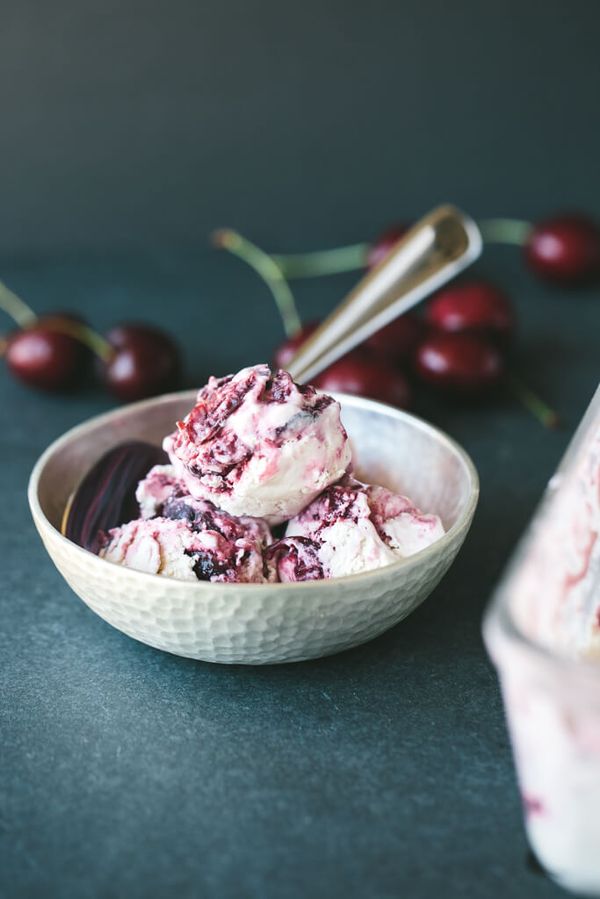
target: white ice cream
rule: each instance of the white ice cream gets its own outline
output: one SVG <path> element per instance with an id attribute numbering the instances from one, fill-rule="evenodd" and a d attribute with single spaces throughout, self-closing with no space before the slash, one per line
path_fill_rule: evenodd
<path id="1" fill-rule="evenodd" d="M 534 539 L 514 581 L 512 592 L 519 599 L 514 604 L 515 617 L 528 635 L 557 652 L 573 657 L 583 657 L 600 661 L 600 424 L 596 433 L 589 436 L 585 451 L 567 475 L 560 475 L 554 486 L 556 493 L 547 501 L 552 503 L 552 511 L 541 539 Z"/>
<path id="2" fill-rule="evenodd" d="M 515 654 L 503 677 L 503 690 L 519 778 L 528 836 L 539 860 L 557 880 L 570 889 L 596 896 L 600 895 L 600 753 L 600 706 L 574 682 L 569 690 L 568 675 L 558 672 L 554 683 L 540 672 L 522 664 L 522 658 Z"/>
<path id="3" fill-rule="evenodd" d="M 210 500 L 219 507 L 235 515 L 243 514 L 266 519 L 271 524 L 283 522 L 298 513 L 329 485 L 340 479 L 348 469 L 351 459 L 350 444 L 341 422 L 339 403 L 312 388 L 296 385 L 288 374 L 282 371 L 272 372 L 267 365 L 257 365 L 221 379 L 212 378 L 199 392 L 196 405 L 164 443 L 177 477 L 184 481 L 190 494 L 197 498 Z"/>
<path id="4" fill-rule="evenodd" d="M 506 619 L 498 615 L 486 624 L 486 641 L 499 669 L 530 841 L 538 859 L 557 880 L 571 890 L 600 897 L 600 667 L 593 665 L 600 660 L 600 409 L 596 402 L 596 415 L 592 407 L 575 448 L 554 478 L 529 535 L 503 588 L 507 611 Z"/>
<path id="5" fill-rule="evenodd" d="M 408 499 L 377 486 L 369 486 L 348 477 L 341 484 L 331 486 L 288 524 L 285 538 L 273 548 L 280 579 L 285 581 L 340 577 L 382 567 L 414 554 L 440 538 L 445 532 L 438 515 L 423 514 Z"/>
<path id="6" fill-rule="evenodd" d="M 137 519 L 109 532 L 106 544 L 98 554 L 108 561 L 144 572 L 183 580 L 242 583 L 246 582 L 259 583 L 276 580 L 274 566 L 266 558 L 265 551 L 272 539 L 266 523 L 250 518 L 236 518 L 216 509 L 209 502 L 171 495 L 165 499 L 164 512 L 170 516 Z"/>
<path id="7" fill-rule="evenodd" d="M 197 580 L 194 570 L 194 559 L 188 552 L 197 542 L 192 532 L 185 522 L 158 518 L 151 520 L 135 520 L 111 531 L 109 542 L 98 554 L 107 561 L 144 572 L 184 580 Z"/>
<path id="8" fill-rule="evenodd" d="M 164 504 L 175 495 L 180 496 L 187 493 L 183 484 L 176 476 L 173 465 L 155 465 L 138 484 L 136 491 L 136 499 L 139 505 L 141 517 L 145 519 L 152 518 L 161 515 Z"/>

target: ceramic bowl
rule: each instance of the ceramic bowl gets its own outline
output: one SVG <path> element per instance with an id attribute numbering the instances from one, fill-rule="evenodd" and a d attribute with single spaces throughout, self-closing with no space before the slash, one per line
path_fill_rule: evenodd
<path id="1" fill-rule="evenodd" d="M 265 664 L 304 660 L 338 652 L 370 640 L 401 621 L 427 597 L 451 565 L 470 527 L 478 499 L 478 477 L 470 458 L 453 440 L 432 426 L 404 412 L 370 400 L 340 394 L 342 418 L 351 440 L 357 475 L 367 481 L 381 484 L 409 496 L 424 510 L 440 514 L 447 532 L 443 538 L 410 558 L 376 570 L 337 579 L 288 584 L 234 584 L 192 583 L 150 575 L 109 563 L 66 539 L 60 532 L 60 521 L 69 496 L 87 470 L 108 450 L 124 440 L 136 438 L 157 443 L 194 404 L 195 390 L 143 401 L 94 418 L 66 433 L 46 450 L 35 465 L 29 482 L 28 497 L 34 521 L 51 559 L 76 594 L 103 619 L 126 634 L 149 645 L 185 657 L 220 663 Z"/>

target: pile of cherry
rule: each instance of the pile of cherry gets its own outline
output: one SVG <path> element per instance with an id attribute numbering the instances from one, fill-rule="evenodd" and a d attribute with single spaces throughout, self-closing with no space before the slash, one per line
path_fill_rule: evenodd
<path id="1" fill-rule="evenodd" d="M 114 326 L 104 335 L 97 333 L 77 314 L 66 312 L 49 313 L 39 317 L 17 296 L 0 283 L 0 307 L 16 321 L 19 328 L 4 338 L 0 344 L 8 369 L 16 378 L 29 386 L 51 392 L 62 392 L 79 386 L 93 377 L 115 397 L 126 403 L 178 388 L 181 372 L 180 352 L 175 341 L 162 330 L 147 324 L 125 323 Z"/>
<path id="2" fill-rule="evenodd" d="M 323 390 L 358 394 L 405 408 L 411 405 L 413 381 L 418 381 L 446 394 L 472 398 L 488 394 L 506 384 L 544 425 L 552 428 L 558 424 L 557 414 L 509 370 L 508 353 L 515 334 L 516 316 L 511 300 L 504 291 L 487 281 L 462 278 L 441 289 L 428 300 L 422 314 L 407 312 L 331 366 L 313 382 Z M 535 225 L 511 220 L 492 220 L 480 224 L 484 241 L 519 244 L 527 266 L 536 276 L 565 285 L 588 283 L 600 277 L 600 229 L 594 221 L 581 214 L 555 215 Z M 387 230 L 374 243 L 306 254 L 269 257 L 283 278 L 314 277 L 362 267 L 371 268 L 378 264 L 408 230 L 408 226 L 396 226 Z M 263 252 L 234 232 L 222 231 L 216 234 L 216 243 L 243 258 L 263 276 L 276 295 L 279 286 L 269 278 L 269 269 L 261 259 Z M 317 327 L 317 321 L 302 326 L 275 351 L 274 363 L 284 368 L 301 344 Z"/>
<path id="3" fill-rule="evenodd" d="M 524 403 L 549 427 L 558 423 L 555 413 L 507 372 L 507 353 L 515 332 L 515 314 L 509 297 L 496 286 L 481 280 L 458 280 L 431 297 L 423 314 L 406 313 L 322 373 L 314 382 L 324 390 L 355 393 L 403 407 L 411 405 L 411 377 L 445 392 L 470 397 L 484 394 L 509 381 Z M 51 391 L 71 389 L 92 376 L 121 401 L 132 401 L 177 388 L 182 370 L 179 350 L 173 339 L 158 328 L 145 324 L 123 323 L 101 336 L 76 314 L 60 312 L 38 316 L 21 299 L 0 283 L 0 308 L 12 317 L 19 328 L 0 340 L 0 349 L 13 376 L 30 386 Z M 271 256 L 230 229 L 216 233 L 214 243 L 233 252 L 253 266 L 269 286 L 278 305 L 288 338 L 275 352 L 274 363 L 284 369 L 301 343 L 317 326 L 316 322 L 301 325 L 287 279 L 330 274 L 352 269 L 371 268 L 378 264 L 407 231 L 406 225 L 389 229 L 374 242 L 301 255 Z M 537 276 L 569 286 L 600 278 L 600 227 L 584 214 L 562 214 L 535 224 L 503 219 L 480 223 L 484 241 L 519 244 L 527 265 Z"/>

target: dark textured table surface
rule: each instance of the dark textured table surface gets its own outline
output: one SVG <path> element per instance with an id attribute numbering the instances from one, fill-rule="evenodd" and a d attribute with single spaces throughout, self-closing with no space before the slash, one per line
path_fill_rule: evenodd
<path id="1" fill-rule="evenodd" d="M 77 599 L 51 565 L 34 530 L 24 498 L 28 474 L 40 451 L 64 430 L 111 404 L 92 389 L 65 399 L 35 395 L 0 373 L 0 470 L 3 586 L 0 598 L 1 731 L 0 790 L 0 893 L 7 896 L 92 897 L 384 897 L 554 896 L 560 890 L 530 868 L 497 683 L 479 638 L 481 613 L 508 554 L 527 521 L 593 391 L 597 374 L 599 309 L 596 294 L 549 290 L 534 283 L 508 250 L 498 250 L 485 258 L 517 296 L 521 322 L 519 364 L 533 383 L 555 402 L 566 420 L 563 431 L 547 432 L 510 400 L 472 410 L 422 399 L 420 409 L 467 447 L 481 472 L 483 498 L 470 536 L 453 569 L 426 603 L 404 623 L 368 645 L 321 661 L 268 668 L 222 667 L 175 658 L 133 641 L 99 620 Z M 76 304 L 101 327 L 126 314 L 169 324 L 184 343 L 192 383 L 268 356 L 280 333 L 263 286 L 238 261 L 221 256 L 170 252 L 131 256 L 23 259 L 3 265 L 4 277 L 42 310 Z M 303 287 L 299 298 L 306 315 L 331 307 L 350 281 L 340 278 Z"/>

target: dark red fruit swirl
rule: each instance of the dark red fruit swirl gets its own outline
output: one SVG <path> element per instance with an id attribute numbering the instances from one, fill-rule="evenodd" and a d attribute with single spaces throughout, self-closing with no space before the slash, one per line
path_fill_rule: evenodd
<path id="1" fill-rule="evenodd" d="M 268 547 L 265 553 L 265 558 L 271 560 L 276 566 L 280 577 L 287 582 L 322 580 L 324 576 L 323 568 L 318 557 L 318 544 L 309 538 L 301 536 L 290 536 L 281 539 Z M 281 577 L 284 572 L 286 577 Z"/>

